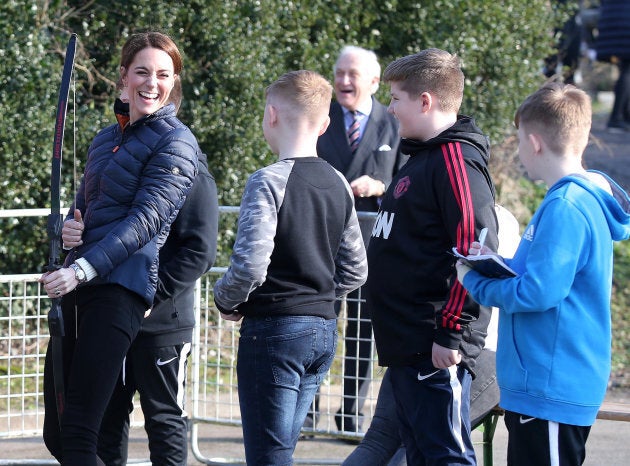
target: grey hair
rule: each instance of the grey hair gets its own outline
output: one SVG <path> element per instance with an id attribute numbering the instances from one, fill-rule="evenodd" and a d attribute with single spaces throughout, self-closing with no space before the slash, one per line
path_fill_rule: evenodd
<path id="1" fill-rule="evenodd" d="M 376 77 L 380 79 L 381 71 L 381 67 L 379 63 L 376 54 L 372 51 L 358 46 L 348 45 L 342 48 L 337 59 L 333 68 L 333 72 L 336 72 L 337 63 L 342 56 L 349 54 L 360 55 L 364 60 L 366 70 L 372 74 L 372 76 Z"/>

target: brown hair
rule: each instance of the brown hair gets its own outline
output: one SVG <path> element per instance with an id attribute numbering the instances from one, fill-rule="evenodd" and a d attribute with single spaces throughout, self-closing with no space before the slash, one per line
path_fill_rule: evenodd
<path id="1" fill-rule="evenodd" d="M 328 115 L 333 90 L 332 86 L 326 79 L 316 72 L 305 70 L 287 72 L 266 88 L 265 94 L 268 99 L 281 101 L 282 108 L 288 112 L 291 118 L 304 117 L 313 124 L 319 124 L 322 118 Z"/>
<path id="2" fill-rule="evenodd" d="M 165 34 L 158 32 L 145 32 L 131 35 L 122 48 L 121 55 L 120 66 L 128 69 L 137 54 L 146 48 L 153 48 L 161 50 L 167 53 L 172 60 L 176 77 L 176 81 L 179 80 L 183 67 L 183 60 L 178 48 L 172 39 Z M 119 79 L 118 88 L 122 88 L 122 83 Z"/>
<path id="3" fill-rule="evenodd" d="M 592 115 L 591 100 L 588 94 L 575 86 L 556 82 L 551 82 L 544 85 L 525 99 L 516 112 L 514 122 L 517 128 L 521 125 L 526 126 L 528 131 L 535 132 L 541 136 L 552 152 L 556 153 L 563 153 L 567 148 L 572 152 L 581 155 L 587 145 L 591 126 Z"/>
<path id="4" fill-rule="evenodd" d="M 174 86 L 169 94 L 169 98 L 168 103 L 173 103 L 175 107 L 176 114 L 180 108 L 183 96 L 181 81 L 180 79 L 175 79 Z"/>
<path id="5" fill-rule="evenodd" d="M 423 92 L 428 92 L 437 98 L 439 107 L 444 112 L 458 112 L 463 98 L 464 82 L 464 76 L 459 58 L 455 55 L 440 49 L 431 48 L 398 59 L 389 64 L 384 71 L 383 80 L 390 83 L 395 82 L 400 83 L 401 89 L 406 92 L 413 98 L 419 97 Z"/>

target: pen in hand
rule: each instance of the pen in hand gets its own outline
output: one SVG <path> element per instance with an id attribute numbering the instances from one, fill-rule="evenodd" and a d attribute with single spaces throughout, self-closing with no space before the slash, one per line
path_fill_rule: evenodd
<path id="1" fill-rule="evenodd" d="M 480 243 L 479 250 L 477 254 L 478 255 L 482 254 L 481 253 L 481 251 L 484 245 L 488 230 L 488 228 L 483 228 L 480 233 L 478 242 Z"/>

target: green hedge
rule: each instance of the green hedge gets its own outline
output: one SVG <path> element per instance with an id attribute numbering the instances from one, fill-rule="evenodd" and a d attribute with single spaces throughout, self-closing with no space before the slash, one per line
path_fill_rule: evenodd
<path id="1" fill-rule="evenodd" d="M 158 0 L 105 0 L 83 1 L 9 1 L 0 5 L 0 74 L 2 81 L 0 87 L 0 153 L 6 169 L 0 188 L 0 208 L 49 207 L 49 164 L 55 108 L 65 46 L 71 31 L 78 33 L 80 46 L 76 69 L 76 96 L 70 103 L 69 128 L 76 124 L 76 160 L 73 165 L 72 130 L 66 132 L 63 197 L 66 203 L 71 202 L 76 177 L 72 167 L 80 174 L 88 144 L 97 130 L 113 120 L 112 108 L 120 47 L 132 31 L 159 29 L 173 36 L 185 55 L 184 100 L 180 116 L 194 131 L 209 159 L 210 167 L 217 179 L 222 205 L 237 205 L 248 174 L 273 160 L 260 130 L 265 86 L 289 69 L 310 68 L 332 79 L 332 67 L 339 49 L 346 44 L 356 44 L 376 50 L 383 67 L 396 58 L 427 47 L 440 47 L 462 56 L 468 82 L 462 112 L 474 116 L 496 144 L 509 130 L 514 110 L 523 97 L 540 84 L 542 61 L 554 45 L 553 29 L 563 18 L 558 12 L 549 10 L 548 0 L 505 0 L 501 2 L 470 0 L 402 1 L 365 0 L 358 10 L 353 2 L 268 0 L 252 1 L 217 0 L 177 2 Z M 47 245 L 44 220 L 1 220 L 3 273 L 17 273 L 36 270 L 46 263 Z M 379 97 L 388 102 L 388 86 L 380 86 Z M 221 243 L 228 249 L 234 236 L 225 233 Z"/>

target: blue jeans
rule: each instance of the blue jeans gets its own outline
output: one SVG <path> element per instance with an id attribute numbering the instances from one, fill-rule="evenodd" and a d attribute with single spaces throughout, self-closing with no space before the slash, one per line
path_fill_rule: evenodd
<path id="1" fill-rule="evenodd" d="M 269 465 L 280 466 L 293 464 L 292 456 L 305 418 L 318 387 L 332 364 L 337 344 L 337 320 L 308 316 L 283 316 L 256 318 L 246 317 L 241 324 L 237 365 L 238 389 L 247 465 Z"/>
<path id="2" fill-rule="evenodd" d="M 400 437 L 398 419 L 396 413 L 396 406 L 393 394 L 393 388 L 391 383 L 390 370 L 386 369 L 379 392 L 373 419 L 360 445 L 343 461 L 342 466 L 397 466 L 406 465 L 405 450 Z"/>

